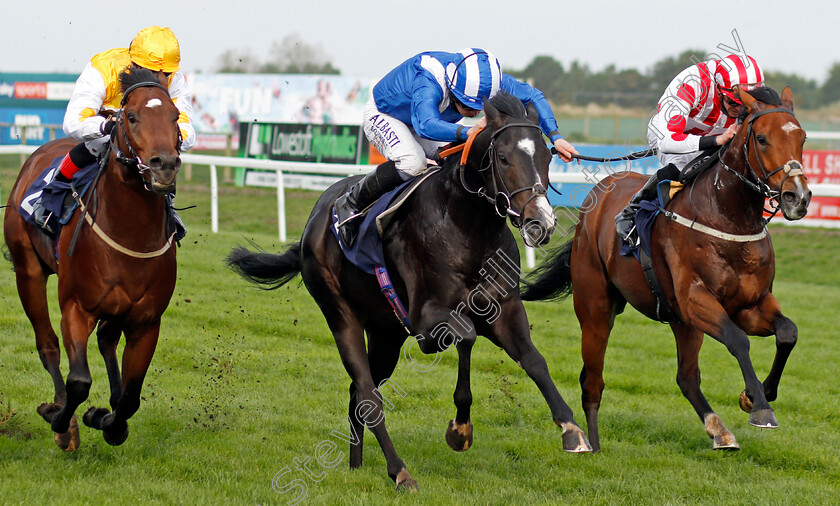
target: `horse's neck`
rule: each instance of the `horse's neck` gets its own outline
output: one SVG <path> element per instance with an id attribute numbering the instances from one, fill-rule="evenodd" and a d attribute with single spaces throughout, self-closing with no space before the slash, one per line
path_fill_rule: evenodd
<path id="1" fill-rule="evenodd" d="M 115 160 L 112 156 L 97 186 L 97 198 L 96 220 L 104 228 L 116 236 L 127 235 L 134 237 L 155 237 L 164 235 L 163 225 L 165 224 L 165 199 L 144 188 L 142 180 L 139 175 L 131 173 L 132 169 L 124 167 Z"/>
<path id="2" fill-rule="evenodd" d="M 715 222 L 720 222 L 721 227 L 732 228 L 751 233 L 763 226 L 762 219 L 764 204 L 764 198 L 752 189 L 740 178 L 729 171 L 720 162 L 698 179 L 698 183 L 709 195 L 709 207 L 704 214 Z M 752 176 L 744 160 L 744 156 L 742 150 L 723 154 L 723 163 L 737 171 L 747 179 L 752 180 Z M 707 199 L 699 199 L 695 190 L 694 205 L 703 205 L 702 201 Z M 741 149 L 733 145 L 728 149 Z"/>

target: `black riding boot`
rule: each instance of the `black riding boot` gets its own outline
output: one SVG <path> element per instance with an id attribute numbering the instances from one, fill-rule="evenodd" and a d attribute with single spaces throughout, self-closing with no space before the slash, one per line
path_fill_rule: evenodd
<path id="1" fill-rule="evenodd" d="M 617 233 L 627 242 L 632 244 L 630 237 L 634 230 L 635 226 L 635 214 L 639 210 L 641 202 L 645 200 L 654 200 L 658 198 L 657 187 L 662 180 L 672 180 L 679 176 L 679 171 L 674 164 L 670 164 L 660 169 L 651 176 L 642 189 L 633 196 L 628 204 L 619 214 L 615 216 L 616 228 Z"/>
<path id="2" fill-rule="evenodd" d="M 361 180 L 351 186 L 347 192 L 336 199 L 335 206 L 338 217 L 339 231 L 343 242 L 346 247 L 351 247 L 357 235 L 360 222 L 356 219 L 362 211 L 372 204 L 385 193 L 399 186 L 403 180 L 393 161 L 389 161 L 380 165 L 373 171 L 364 176 Z"/>

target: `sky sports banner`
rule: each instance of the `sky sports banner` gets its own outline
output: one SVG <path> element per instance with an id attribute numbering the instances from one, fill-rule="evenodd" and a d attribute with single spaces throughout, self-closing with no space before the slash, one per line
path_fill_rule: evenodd
<path id="1" fill-rule="evenodd" d="M 255 121 L 281 123 L 302 123 L 316 125 L 331 124 L 358 125 L 361 121 L 363 108 L 369 96 L 372 81 L 367 78 L 325 75 L 279 74 L 197 74 L 189 74 L 187 78 L 193 97 L 193 118 L 196 131 L 203 134 L 221 133 L 228 134 L 238 134 L 240 124 Z"/>

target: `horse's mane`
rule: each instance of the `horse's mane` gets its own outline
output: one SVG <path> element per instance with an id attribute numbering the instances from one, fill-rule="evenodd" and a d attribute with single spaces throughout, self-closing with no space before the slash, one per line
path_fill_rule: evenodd
<path id="1" fill-rule="evenodd" d="M 526 111 L 524 106 L 520 100 L 513 95 L 504 91 L 500 91 L 489 100 L 489 104 L 500 112 L 515 119 L 526 119 Z"/>
<path id="2" fill-rule="evenodd" d="M 751 90 L 744 90 L 754 98 L 759 101 L 766 104 L 776 106 L 781 106 L 782 104 L 781 98 L 775 89 L 768 87 L 758 87 Z"/>
<path id="3" fill-rule="evenodd" d="M 158 74 L 146 68 L 135 66 L 130 66 L 123 70 L 119 75 L 119 79 L 121 90 L 123 93 L 134 85 L 147 82 L 160 83 Z"/>

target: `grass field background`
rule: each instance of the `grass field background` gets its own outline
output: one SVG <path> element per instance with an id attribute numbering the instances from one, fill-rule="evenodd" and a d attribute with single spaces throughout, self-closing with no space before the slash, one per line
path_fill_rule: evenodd
<path id="1" fill-rule="evenodd" d="M 177 204 L 198 206 L 182 213 L 190 231 L 178 252 L 178 282 L 162 327 L 161 338 L 145 384 L 141 408 L 130 421 L 130 437 L 120 448 L 107 445 L 98 431 L 81 427 L 82 447 L 75 453 L 61 453 L 35 407 L 52 398 L 52 385 L 37 356 L 32 329 L 22 312 L 9 263 L 0 264 L 0 503 L 138 503 L 281 504 L 293 499 L 300 488 L 278 494 L 271 480 L 286 468 L 290 470 L 275 481 L 276 489 L 298 478 L 308 486 L 304 504 L 558 504 L 837 504 L 840 487 L 840 350 L 837 309 L 840 305 L 839 232 L 775 226 L 770 230 L 778 256 L 775 290 L 787 315 L 798 324 L 800 340 L 790 359 L 774 407 L 781 428 L 771 431 L 750 427 L 736 400 L 744 385 L 736 361 L 721 344 L 708 338 L 701 355 L 704 393 L 743 447 L 740 452 L 713 452 L 702 425 L 676 385 L 676 348 L 668 327 L 645 319 L 631 308 L 618 319 L 606 356 L 604 397 L 600 415 L 602 453 L 593 455 L 564 455 L 559 433 L 537 388 L 505 354 L 481 337 L 475 347 L 472 367 L 474 446 L 465 453 L 451 452 L 443 440 L 447 421 L 454 417 L 455 353 L 448 353 L 433 371 L 421 373 L 401 361 L 393 377 L 407 395 L 394 398 L 385 419 L 396 448 L 421 488 L 418 494 L 396 494 L 376 440 L 367 432 L 362 470 L 348 470 L 347 445 L 331 432 L 345 432 L 348 379 L 322 315 L 298 279 L 273 293 L 254 289 L 225 267 L 222 260 L 232 247 L 252 240 L 270 251 L 278 251 L 275 192 L 270 189 L 221 187 L 220 234 L 210 234 L 209 189 L 205 169 L 196 168 L 194 180 L 179 184 Z M 557 386 L 585 429 L 577 380 L 580 370 L 579 329 L 570 303 L 526 303 L 536 345 L 545 356 Z M 109 404 L 104 367 L 93 338 L 88 351 L 93 381 L 90 399 L 76 412 Z M 317 194 L 303 191 L 287 192 L 289 236 L 297 239 Z M 760 378 L 768 372 L 775 349 L 773 338 L 754 338 L 751 354 Z M 315 463 L 316 447 L 324 441 L 335 441 L 344 458 L 328 470 Z M 0 187 L 4 204 L 17 171 L 15 157 L 0 157 Z M 59 323 L 53 277 L 49 289 L 55 329 Z M 295 467 L 307 457 L 314 479 Z"/>

